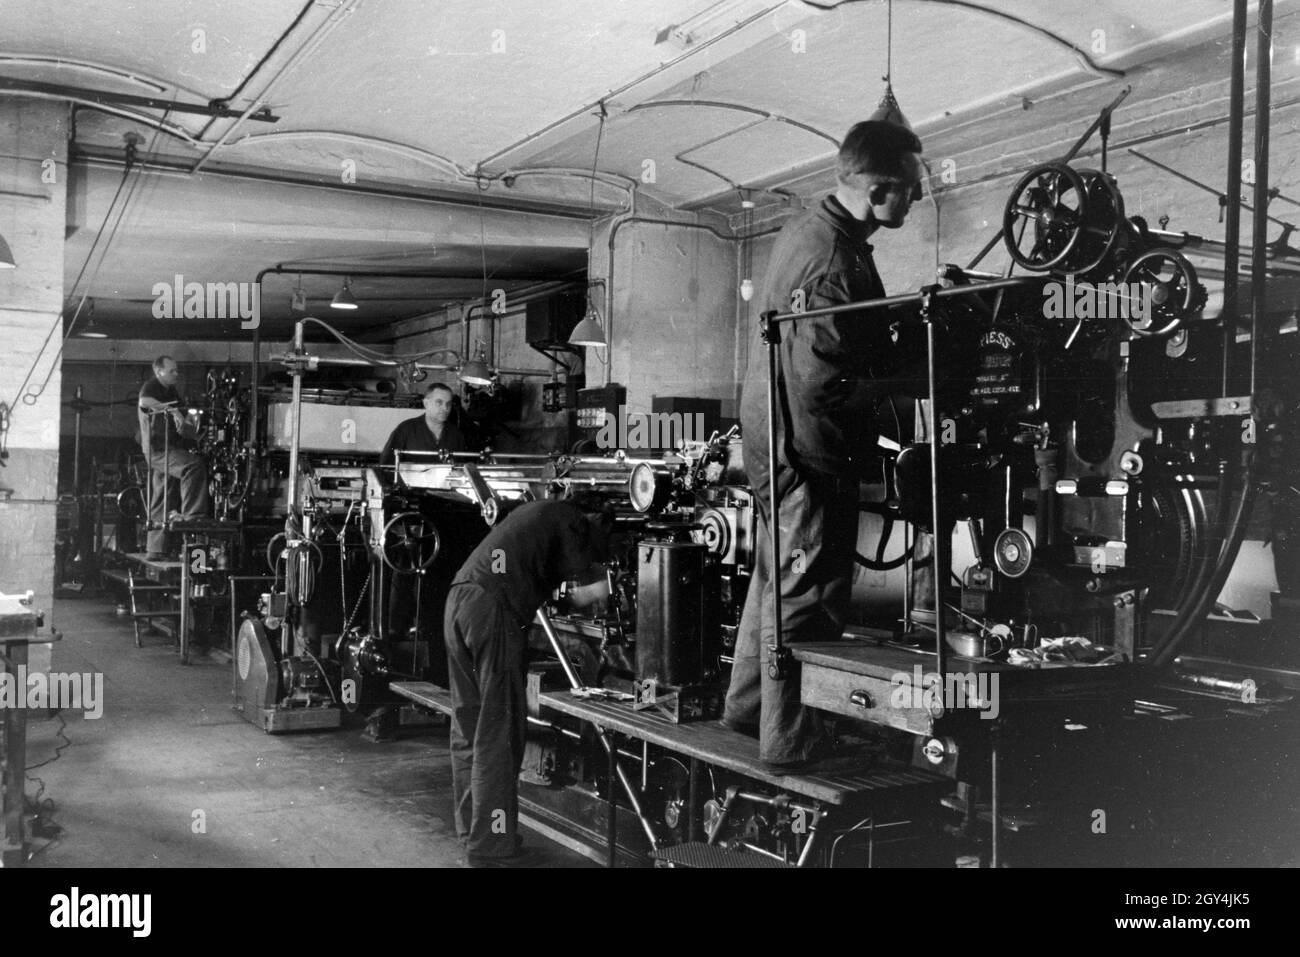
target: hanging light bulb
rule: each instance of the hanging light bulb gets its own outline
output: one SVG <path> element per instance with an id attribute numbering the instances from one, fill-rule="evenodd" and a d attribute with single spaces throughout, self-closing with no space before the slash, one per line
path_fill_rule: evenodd
<path id="1" fill-rule="evenodd" d="M 350 290 L 350 278 L 345 276 L 343 287 L 333 298 L 331 304 L 331 308 L 343 310 L 357 310 L 358 304 Z"/>
<path id="2" fill-rule="evenodd" d="M 748 302 L 753 298 L 754 286 L 751 276 L 752 270 L 752 251 L 750 243 L 750 237 L 752 233 L 754 202 L 751 198 L 742 194 L 742 202 L 744 236 L 742 240 L 741 255 L 741 267 L 744 274 L 740 284 L 740 294 L 743 301 Z"/>

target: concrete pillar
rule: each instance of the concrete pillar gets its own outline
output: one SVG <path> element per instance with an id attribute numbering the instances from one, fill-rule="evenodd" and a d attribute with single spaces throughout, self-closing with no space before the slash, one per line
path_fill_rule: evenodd
<path id="1" fill-rule="evenodd" d="M 68 107 L 57 103 L 0 97 L 0 231 L 12 250 L 17 267 L 0 271 L 0 401 L 9 406 L 8 457 L 0 471 L 0 592 L 34 591 L 48 627 L 52 619 L 61 385 L 59 351 L 63 330 L 60 318 L 64 292 L 64 244 L 66 223 Z M 49 670 L 50 651 L 48 646 L 32 647 L 29 670 Z M 42 344 L 53 331 L 42 355 Z"/>

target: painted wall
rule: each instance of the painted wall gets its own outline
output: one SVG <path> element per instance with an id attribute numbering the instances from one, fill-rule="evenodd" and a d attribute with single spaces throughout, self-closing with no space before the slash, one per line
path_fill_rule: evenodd
<path id="1" fill-rule="evenodd" d="M 68 113 L 66 105 L 0 97 L 0 230 L 12 250 L 17 269 L 0 269 L 0 340 L 4 345 L 4 357 L 0 362 L 0 401 L 9 405 L 10 426 L 5 441 L 9 455 L 0 474 L 0 508 L 0 591 L 11 593 L 32 589 L 49 625 L 53 619 L 53 589 L 61 375 L 55 348 L 41 349 L 48 336 L 56 348 L 62 331 L 66 202 Z M 31 652 L 32 668 L 49 669 L 49 646 L 34 646 Z M 21 399 L 37 389 L 31 405 Z"/>

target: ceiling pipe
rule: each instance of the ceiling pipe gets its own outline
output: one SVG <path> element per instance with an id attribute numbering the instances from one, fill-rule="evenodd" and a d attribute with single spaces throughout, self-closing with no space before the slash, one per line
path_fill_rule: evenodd
<path id="1" fill-rule="evenodd" d="M 225 167 L 207 170 L 205 175 L 227 177 L 271 184 L 319 189 L 345 193 L 477 209 L 479 205 L 472 197 L 459 193 L 436 195 L 359 184 L 341 185 L 336 178 L 316 180 Z M 483 208 L 525 215 L 545 216 L 562 219 L 586 220 L 591 218 L 587 207 L 554 206 L 536 200 L 517 200 L 509 203 L 489 197 L 482 202 Z M 123 164 L 114 157 L 78 146 L 68 160 L 119 170 Z M 187 166 L 166 163 L 155 159 L 141 159 L 134 164 L 143 171 L 189 176 Z M 202 145 L 183 134 L 189 145 Z M 149 118 L 126 117 L 146 122 Z"/>
<path id="2" fill-rule="evenodd" d="M 187 103 L 155 97 L 105 91 L 56 83 L 29 81 L 0 77 L 0 92 L 19 96 L 32 94 L 69 100 L 93 106 L 133 107 L 162 110 L 167 112 L 203 115 L 210 117 L 231 117 L 240 115 L 239 111 L 212 103 Z M 281 118 L 264 109 L 247 117 L 258 122 L 276 122 Z"/>
<path id="3" fill-rule="evenodd" d="M 280 48 L 291 33 L 297 29 L 315 4 L 315 0 L 308 0 L 289 26 L 284 30 L 267 51 L 244 77 L 232 92 L 218 101 L 213 101 L 228 104 L 241 95 L 248 85 L 265 66 L 270 59 Z M 202 140 L 209 132 L 213 124 L 210 120 L 198 133 L 196 138 Z"/>
<path id="4" fill-rule="evenodd" d="M 737 243 L 758 238 L 778 232 L 781 227 L 774 227 L 751 234 L 740 236 L 725 233 L 710 225 L 705 224 L 680 222 L 635 215 L 617 219 L 611 227 L 608 242 L 608 252 L 605 282 L 606 289 L 605 330 L 609 350 L 605 367 L 604 385 L 608 386 L 612 380 L 613 348 L 613 305 L 615 274 L 615 246 L 618 233 L 624 225 L 635 223 L 659 225 L 707 231 L 723 241 Z"/>
<path id="5" fill-rule="evenodd" d="M 222 147 L 244 121 L 262 107 L 277 84 L 304 60 L 311 55 L 330 33 L 353 11 L 359 0 L 344 0 L 318 25 L 304 42 L 274 74 L 258 96 L 235 120 L 193 165 L 190 169 L 191 174 L 199 172 L 207 163 L 216 151 Z"/>
<path id="6" fill-rule="evenodd" d="M 596 101 L 591 102 L 512 143 L 481 160 L 478 166 L 485 166 L 511 153 L 524 148 L 533 141 L 557 129 L 598 109 L 601 103 L 613 100 L 666 71 L 677 66 L 683 61 L 696 56 L 769 15 L 774 11 L 786 5 L 784 1 L 769 5 L 760 11 L 705 41 L 693 46 L 681 55 L 648 71 L 640 76 L 605 93 Z"/>

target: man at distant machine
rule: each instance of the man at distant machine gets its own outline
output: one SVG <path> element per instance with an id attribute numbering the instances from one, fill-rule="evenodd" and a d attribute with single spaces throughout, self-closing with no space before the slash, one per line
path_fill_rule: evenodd
<path id="1" fill-rule="evenodd" d="M 877 402 L 898 389 L 904 368 L 914 360 L 906 343 L 907 333 L 891 329 L 890 318 L 880 311 L 866 314 L 830 314 L 783 324 L 778 352 L 776 462 L 770 464 L 780 497 L 781 552 L 777 569 L 772 567 L 769 501 L 767 346 L 753 342 L 741 402 L 746 470 L 759 506 L 756 564 L 740 624 L 723 721 L 729 727 L 759 734 L 760 759 L 774 771 L 796 769 L 812 761 L 822 732 L 819 714 L 801 704 L 797 662 L 778 680 L 768 675 L 768 649 L 774 642 L 773 589 L 780 589 L 783 643 L 839 640 L 848 612 L 858 528 L 858 486 L 864 465 L 874 460 Z M 848 132 L 838 152 L 837 191 L 784 226 L 776 240 L 764 282 L 761 309 L 781 313 L 807 311 L 885 296 L 868 239 L 879 229 L 900 227 L 921 190 L 921 143 L 899 115 L 857 123 Z"/>
<path id="2" fill-rule="evenodd" d="M 395 452 L 459 452 L 467 450 L 463 434 L 449 419 L 453 405 L 453 392 L 446 384 L 434 383 L 427 388 L 423 400 L 424 414 L 404 421 L 394 429 L 381 452 L 380 464 L 387 467 L 395 464 Z M 441 662 L 441 641 L 437 631 L 441 621 L 427 619 L 423 611 L 440 607 L 441 596 L 436 587 L 431 595 L 427 588 L 418 596 L 415 591 L 424 587 L 424 576 L 393 575 L 389 586 L 386 637 L 390 652 L 395 652 L 398 643 L 407 639 L 419 607 L 422 619 L 420 631 L 430 643 L 435 659 L 432 663 L 432 677 L 441 684 L 446 669 Z M 389 740 L 395 735 L 396 719 L 390 708 L 372 722 L 371 735 L 380 740 Z"/>
<path id="3" fill-rule="evenodd" d="M 467 450 L 463 434 L 449 419 L 453 404 L 453 393 L 450 387 L 442 383 L 433 383 L 427 389 L 423 400 L 424 414 L 404 421 L 393 430 L 381 453 L 380 465 L 393 465 L 395 460 L 394 451 L 435 452 L 441 451 L 460 452 Z"/>
<path id="4" fill-rule="evenodd" d="M 167 550 L 167 534 L 163 524 L 168 520 L 167 510 L 178 510 L 181 518 L 185 520 L 207 517 L 210 511 L 207 468 L 202 458 L 186 448 L 186 440 L 196 437 L 197 430 L 187 422 L 176 386 L 179 376 L 178 366 L 172 357 L 163 354 L 152 362 L 153 377 L 141 387 L 138 400 L 138 416 L 142 448 L 150 468 L 149 529 L 146 559 L 153 561 L 176 560 Z M 180 480 L 179 503 L 167 493 L 170 479 Z"/>
<path id="5" fill-rule="evenodd" d="M 516 508 L 479 543 L 454 578 L 444 614 L 452 701 L 451 745 L 455 826 L 472 866 L 506 866 L 530 863 L 517 838 L 518 809 L 517 778 L 523 759 L 527 712 L 525 683 L 527 630 L 538 608 L 562 582 L 571 581 L 568 600 L 578 608 L 596 603 L 609 594 L 602 562 L 607 558 L 613 517 L 592 500 L 567 499 L 530 502 Z"/>

